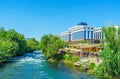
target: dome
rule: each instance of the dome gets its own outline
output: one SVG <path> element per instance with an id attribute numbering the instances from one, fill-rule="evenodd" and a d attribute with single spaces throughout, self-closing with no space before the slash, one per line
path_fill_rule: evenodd
<path id="1" fill-rule="evenodd" d="M 87 26 L 87 23 L 83 22 L 81 22 L 76 25 L 80 25 Z"/>

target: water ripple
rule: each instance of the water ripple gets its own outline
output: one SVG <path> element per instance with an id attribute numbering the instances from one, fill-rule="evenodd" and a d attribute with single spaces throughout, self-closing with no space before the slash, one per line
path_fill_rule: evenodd
<path id="1" fill-rule="evenodd" d="M 100 79 L 90 75 L 88 75 L 84 73 L 77 73 L 75 72 L 71 69 L 62 63 L 54 63 L 46 61 L 44 55 L 37 51 L 38 52 L 28 53 L 22 56 L 18 57 L 14 58 L 16 59 L 10 60 L 11 63 L 6 64 L 5 67 L 1 68 L 0 69 L 0 79 Z"/>

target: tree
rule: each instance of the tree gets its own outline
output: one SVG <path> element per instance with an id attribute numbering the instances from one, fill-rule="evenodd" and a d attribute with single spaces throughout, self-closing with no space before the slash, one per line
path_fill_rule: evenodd
<path id="1" fill-rule="evenodd" d="M 11 29 L 7 31 L 3 29 L 5 28 L 0 28 L 0 60 L 9 59 L 7 58 L 13 57 L 18 55 L 22 55 L 26 52 L 28 52 L 32 50 L 32 51 L 36 50 L 36 49 L 38 45 L 38 41 L 35 40 L 35 38 L 33 38 L 30 40 L 26 40 L 23 34 L 21 34 L 12 29 Z M 27 48 L 30 47 L 30 49 Z"/>
<path id="2" fill-rule="evenodd" d="M 16 32 L 15 30 L 11 29 L 7 31 L 6 35 L 6 39 L 9 40 L 18 44 L 18 50 L 16 55 L 21 55 L 26 52 L 26 41 L 24 35 Z"/>
<path id="3" fill-rule="evenodd" d="M 44 54 L 45 54 L 46 58 L 52 58 L 53 59 L 57 57 L 54 57 L 58 54 L 58 50 L 61 48 L 64 48 L 67 44 L 63 41 L 60 39 L 60 37 L 49 34 L 50 35 L 46 35 L 42 36 L 40 43 L 40 48 Z"/>
<path id="4" fill-rule="evenodd" d="M 31 38 L 26 40 L 27 46 L 27 52 L 33 52 L 33 51 L 38 49 L 39 42 L 34 38 Z"/>
<path id="5" fill-rule="evenodd" d="M 0 41 L 2 41 L 2 42 L 0 42 L 0 51 L 2 54 L 3 57 L 5 58 L 9 56 L 10 57 L 10 56 L 12 57 L 15 56 L 18 49 L 18 46 L 17 43 L 14 42 L 10 42 L 9 40 L 2 40 L 0 39 Z M 1 54 L 0 55 L 1 55 Z"/>
<path id="6" fill-rule="evenodd" d="M 5 39 L 6 33 L 6 32 L 3 27 L 1 28 L 0 29 L 0 39 Z"/>
<path id="7" fill-rule="evenodd" d="M 100 65 L 99 67 L 98 65 L 98 68 L 97 73 L 101 73 L 102 75 L 106 74 L 104 75 L 110 76 L 115 78 L 119 78 L 118 77 L 120 78 L 119 74 L 120 74 L 120 28 L 117 29 L 113 26 L 109 26 L 111 27 L 105 27 L 104 26 L 103 31 L 105 38 L 105 44 L 103 50 L 101 52 L 101 57 L 103 61 Z"/>

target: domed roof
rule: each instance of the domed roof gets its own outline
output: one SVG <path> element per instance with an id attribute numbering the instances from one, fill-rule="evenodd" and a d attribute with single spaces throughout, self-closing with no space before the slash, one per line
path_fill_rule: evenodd
<path id="1" fill-rule="evenodd" d="M 76 25 L 80 25 L 87 26 L 87 23 L 83 22 L 81 22 Z"/>

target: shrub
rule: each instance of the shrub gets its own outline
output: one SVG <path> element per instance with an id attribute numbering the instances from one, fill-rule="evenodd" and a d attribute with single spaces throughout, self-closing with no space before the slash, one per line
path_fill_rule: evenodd
<path id="1" fill-rule="evenodd" d="M 95 68 L 95 63 L 90 63 L 89 65 L 89 69 L 92 70 Z"/>

